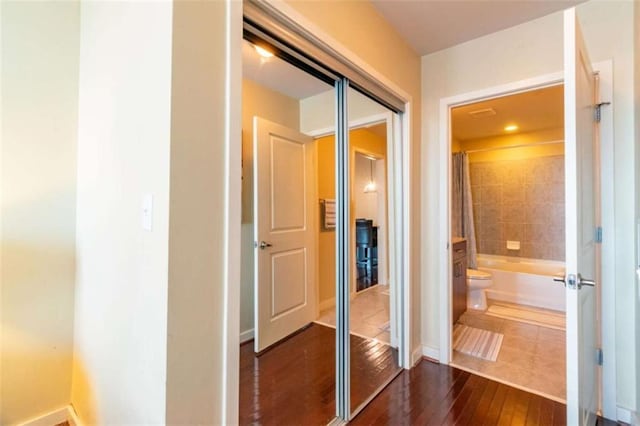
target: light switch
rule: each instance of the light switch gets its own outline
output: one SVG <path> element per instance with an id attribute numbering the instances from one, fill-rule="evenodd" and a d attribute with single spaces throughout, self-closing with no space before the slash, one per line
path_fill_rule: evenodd
<path id="1" fill-rule="evenodd" d="M 142 228 L 148 231 L 152 231 L 153 217 L 153 194 L 145 194 L 143 198 L 142 205 Z"/>
<path id="2" fill-rule="evenodd" d="M 520 250 L 520 241 L 507 241 L 507 249 L 510 250 Z"/>

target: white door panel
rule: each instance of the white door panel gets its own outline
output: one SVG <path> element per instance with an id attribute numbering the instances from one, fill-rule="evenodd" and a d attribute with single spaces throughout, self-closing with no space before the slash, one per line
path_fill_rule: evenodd
<path id="1" fill-rule="evenodd" d="M 314 205 L 316 194 L 313 139 L 296 131 L 254 116 L 254 195 L 256 252 L 255 263 L 255 349 L 258 353 L 313 321 L 316 314 L 316 260 L 315 256 L 316 234 L 316 219 Z"/>
<path id="2" fill-rule="evenodd" d="M 564 14 L 565 38 L 564 42 L 565 98 L 566 237 L 566 330 L 567 346 L 566 350 L 567 386 L 567 423 L 574 425 L 594 424 L 599 402 L 598 366 L 596 354 L 598 330 L 597 300 L 599 289 L 599 245 L 595 240 L 595 232 L 599 222 L 599 183 L 598 127 L 594 117 L 594 108 L 596 101 L 596 82 L 576 17 L 575 9 L 568 9 Z M 596 287 L 588 286 L 586 282 L 581 285 L 581 278 L 595 281 Z"/>

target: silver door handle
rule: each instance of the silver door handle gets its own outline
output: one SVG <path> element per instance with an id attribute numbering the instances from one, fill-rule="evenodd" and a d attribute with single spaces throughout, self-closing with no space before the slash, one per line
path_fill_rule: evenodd
<path id="1" fill-rule="evenodd" d="M 570 273 L 566 278 L 560 275 L 555 275 L 553 278 L 554 282 L 563 283 L 566 287 L 568 282 L 568 288 L 575 289 L 580 289 L 585 286 L 595 287 L 596 283 L 595 280 L 593 280 L 582 278 L 580 274 L 575 275 Z"/>
<path id="2" fill-rule="evenodd" d="M 259 245 L 259 248 L 263 250 L 269 247 L 272 247 L 272 244 L 268 243 L 264 241 L 261 241 Z"/>
<path id="3" fill-rule="evenodd" d="M 582 286 L 588 286 L 595 287 L 596 283 L 595 280 L 586 279 L 581 277 L 579 273 L 578 275 L 579 283 L 579 288 Z"/>

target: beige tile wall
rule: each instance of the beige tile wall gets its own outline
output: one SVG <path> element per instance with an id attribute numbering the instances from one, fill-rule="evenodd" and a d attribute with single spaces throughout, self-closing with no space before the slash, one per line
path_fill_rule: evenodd
<path id="1" fill-rule="evenodd" d="M 521 160 L 470 163 L 470 170 L 477 243 L 479 253 L 556 260 L 564 260 L 564 156 L 550 156 Z M 506 245 L 507 240 L 520 241 L 520 250 L 507 250 Z"/>

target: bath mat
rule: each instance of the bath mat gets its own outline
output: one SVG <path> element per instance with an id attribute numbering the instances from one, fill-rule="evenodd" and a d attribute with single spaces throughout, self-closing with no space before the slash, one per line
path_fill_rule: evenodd
<path id="1" fill-rule="evenodd" d="M 560 330 L 565 330 L 565 313 L 553 311 L 533 307 L 499 302 L 493 302 L 486 312 L 487 315 L 530 324 Z"/>
<path id="2" fill-rule="evenodd" d="M 462 324 L 455 324 L 453 331 L 453 349 L 462 353 L 489 361 L 496 361 L 501 347 L 504 335 L 502 334 L 467 326 Z"/>

